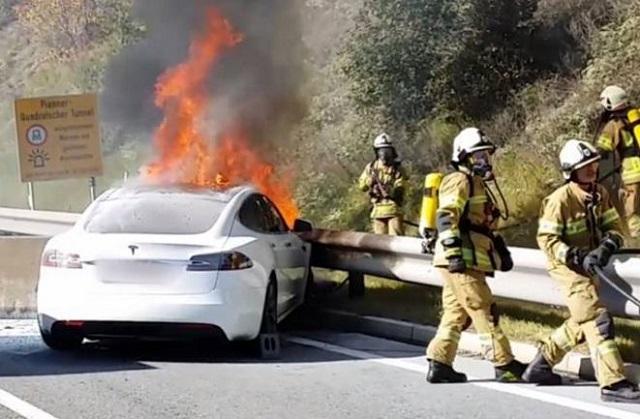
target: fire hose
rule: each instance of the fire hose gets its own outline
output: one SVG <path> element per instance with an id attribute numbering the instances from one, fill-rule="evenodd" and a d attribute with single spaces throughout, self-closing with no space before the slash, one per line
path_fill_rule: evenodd
<path id="1" fill-rule="evenodd" d="M 403 220 L 403 223 L 410 226 L 418 228 L 420 227 L 419 224 L 408 220 Z"/>
<path id="2" fill-rule="evenodd" d="M 619 173 L 622 167 L 623 166 L 619 165 L 618 166 L 614 168 L 610 171 L 603 175 L 598 178 L 598 183 L 599 183 L 607 179 L 617 173 Z"/>
<path id="3" fill-rule="evenodd" d="M 597 266 L 593 268 L 595 272 L 600 279 L 607 283 L 626 299 L 631 302 L 639 308 L 640 308 L 640 300 L 635 297 L 622 288 L 610 277 L 606 273 L 603 268 Z M 618 250 L 615 254 L 631 254 L 636 255 L 640 254 L 640 249 L 627 248 L 629 249 L 622 249 Z"/>

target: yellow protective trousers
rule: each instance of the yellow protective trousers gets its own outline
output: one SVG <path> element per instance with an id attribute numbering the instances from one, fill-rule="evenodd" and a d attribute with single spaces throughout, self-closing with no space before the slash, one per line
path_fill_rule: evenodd
<path id="1" fill-rule="evenodd" d="M 614 333 L 613 320 L 606 308 L 601 305 L 598 293 L 598 284 L 593 279 L 577 274 L 565 266 L 559 266 L 549 270 L 551 277 L 561 283 L 571 317 L 542 342 L 541 350 L 546 360 L 552 365 L 558 364 L 569 350 L 586 340 L 590 350 L 598 382 L 601 387 L 605 387 L 625 379 L 623 362 L 614 339 Z"/>
<path id="2" fill-rule="evenodd" d="M 374 233 L 377 234 L 399 236 L 404 234 L 403 216 L 394 216 L 396 217 L 380 218 L 376 218 L 372 220 Z"/>
<path id="3" fill-rule="evenodd" d="M 631 184 L 624 184 L 622 191 L 622 201 L 624 212 L 624 216 L 628 229 L 630 237 L 635 238 L 640 237 L 640 183 L 633 183 Z"/>
<path id="4" fill-rule="evenodd" d="M 480 338 L 484 357 L 496 366 L 503 366 L 508 364 L 514 359 L 509 342 L 499 326 L 492 293 L 486 282 L 484 273 L 474 270 L 468 270 L 463 273 L 450 273 L 446 268 L 435 268 L 444 280 L 442 296 L 443 311 L 441 320 L 436 335 L 427 346 L 427 358 L 448 365 L 452 365 L 456 354 L 461 333 L 471 320 Z"/>

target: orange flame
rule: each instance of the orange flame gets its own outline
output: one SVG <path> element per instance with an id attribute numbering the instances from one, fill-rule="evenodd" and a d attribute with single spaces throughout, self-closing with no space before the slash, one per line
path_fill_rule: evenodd
<path id="1" fill-rule="evenodd" d="M 178 183 L 222 189 L 243 184 L 250 183 L 272 199 L 290 225 L 299 214 L 289 186 L 291 179 L 276 178 L 274 167 L 262 159 L 250 146 L 249 139 L 240 127 L 242 121 L 233 121 L 234 129 L 227 128 L 212 138 L 203 132 L 201 125 L 212 101 L 207 92 L 206 85 L 209 76 L 224 52 L 242 42 L 242 35 L 234 31 L 230 23 L 215 9 L 208 9 L 206 15 L 206 23 L 203 31 L 192 40 L 186 61 L 168 70 L 157 79 L 155 104 L 164 111 L 164 118 L 154 135 L 154 143 L 159 156 L 146 167 L 145 180 L 151 183 Z"/>

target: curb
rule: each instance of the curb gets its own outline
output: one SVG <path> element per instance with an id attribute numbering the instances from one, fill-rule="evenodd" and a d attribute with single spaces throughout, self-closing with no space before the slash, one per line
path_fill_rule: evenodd
<path id="1" fill-rule="evenodd" d="M 435 336 L 437 328 L 432 326 L 418 324 L 391 319 L 372 316 L 365 316 L 339 310 L 327 309 L 318 309 L 319 316 L 316 317 L 321 326 L 330 329 L 352 332 L 357 332 L 423 346 Z M 595 372 L 589 356 L 576 352 L 570 352 L 553 368 L 557 371 L 591 381 L 595 381 Z M 510 340 L 512 351 L 517 359 L 526 363 L 531 362 L 537 351 L 536 345 Z M 462 332 L 459 346 L 460 350 L 481 354 L 481 349 L 480 341 L 477 334 L 468 332 Z M 640 364 L 625 363 L 626 376 L 635 383 L 640 383 Z"/>

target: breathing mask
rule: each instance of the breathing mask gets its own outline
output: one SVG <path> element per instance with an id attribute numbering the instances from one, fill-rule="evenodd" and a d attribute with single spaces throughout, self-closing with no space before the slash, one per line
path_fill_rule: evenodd
<path id="1" fill-rule="evenodd" d="M 469 156 L 469 167 L 473 174 L 473 175 L 481 177 L 484 181 L 489 181 L 494 179 L 493 168 L 491 162 L 490 154 L 486 149 L 481 151 L 477 151 L 473 153 Z"/>
<path id="2" fill-rule="evenodd" d="M 380 159 L 385 165 L 389 165 L 393 163 L 397 156 L 394 149 L 391 147 L 382 147 L 384 148 L 377 149 L 376 152 L 378 159 Z"/>

